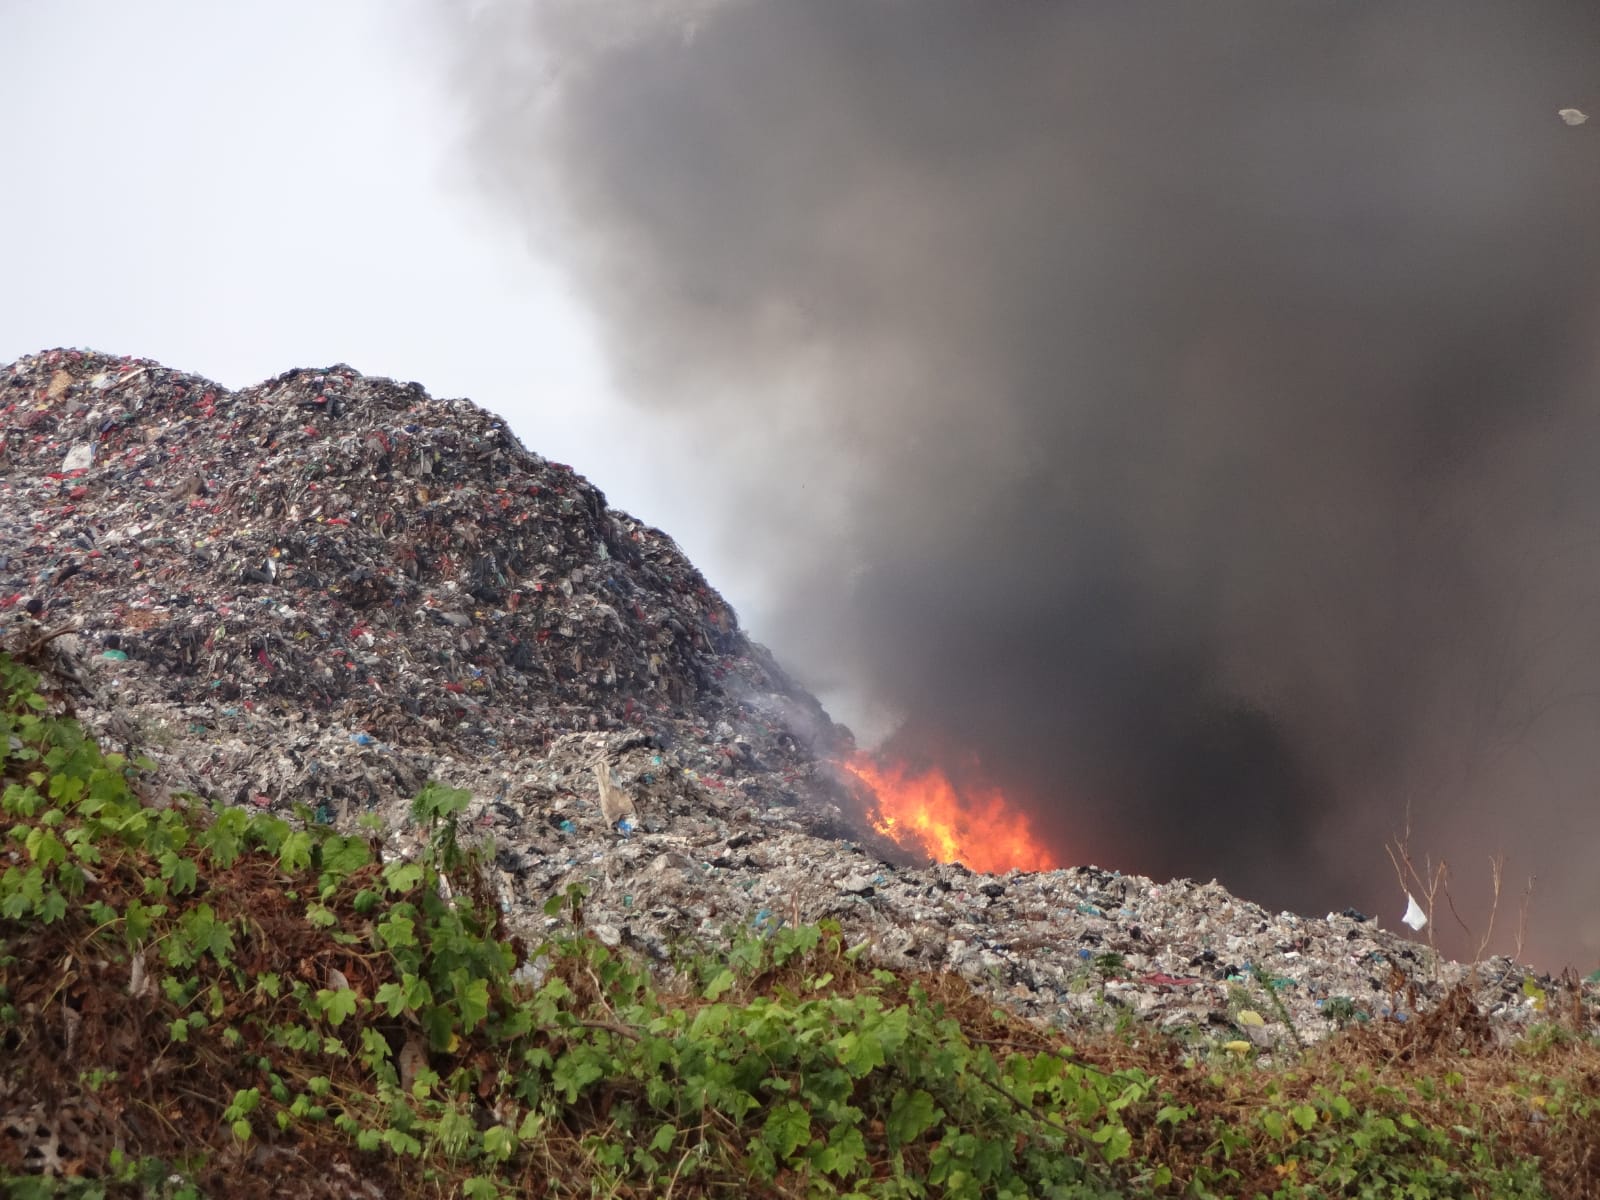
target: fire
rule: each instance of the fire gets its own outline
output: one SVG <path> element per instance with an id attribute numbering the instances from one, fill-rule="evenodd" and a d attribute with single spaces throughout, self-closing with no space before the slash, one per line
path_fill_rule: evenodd
<path id="1" fill-rule="evenodd" d="M 874 794 L 876 813 L 868 815 L 874 828 L 908 849 L 923 851 L 942 863 L 958 861 L 979 873 L 1002 873 L 1010 869 L 1049 870 L 1059 866 L 1057 859 L 1036 837 L 1027 816 L 1010 805 L 998 789 L 980 785 L 955 786 L 937 767 L 916 773 L 901 765 L 881 766 L 867 755 L 857 754 L 840 765 Z"/>

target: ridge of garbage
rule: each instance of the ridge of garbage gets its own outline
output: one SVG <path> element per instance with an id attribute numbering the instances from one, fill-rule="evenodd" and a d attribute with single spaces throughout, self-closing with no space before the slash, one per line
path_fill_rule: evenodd
<path id="1" fill-rule="evenodd" d="M 0 368 L 0 618 L 9 644 L 42 646 L 74 687 L 75 712 L 108 749 L 137 750 L 157 762 L 162 789 L 268 810 L 306 805 L 317 819 L 349 827 L 367 811 L 387 817 L 394 854 L 415 850 L 403 813 L 427 778 L 472 790 L 471 825 L 492 837 L 504 905 L 517 921 L 538 928 L 544 898 L 580 881 L 594 935 L 669 967 L 684 942 L 834 917 L 887 963 L 959 972 L 1020 1014 L 1071 1027 L 1129 1015 L 1189 1036 L 1247 1036 L 1264 1053 L 1357 1019 L 1405 1019 L 1466 980 L 1486 1013 L 1507 1030 L 1538 1019 L 1548 987 L 1506 958 L 1459 965 L 1353 911 L 1318 919 L 1269 912 L 1213 883 L 1155 881 L 1087 866 L 1036 874 L 976 875 L 957 864 L 916 867 L 870 832 L 860 796 L 831 764 L 854 750 L 853 738 L 739 626 L 735 613 L 667 535 L 613 509 L 582 475 L 529 451 L 492 412 L 344 366 L 293 370 L 237 392 L 148 360 L 56 348 Z"/>

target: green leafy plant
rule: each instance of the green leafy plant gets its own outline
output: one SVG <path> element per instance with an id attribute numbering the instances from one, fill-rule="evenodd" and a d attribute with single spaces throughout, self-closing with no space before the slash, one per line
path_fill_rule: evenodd
<path id="1" fill-rule="evenodd" d="M 41 695 L 35 677 L 0 656 L 0 848 L 0 1095 L 91 1098 L 111 1127 L 90 1150 L 95 1181 L 26 1176 L 0 1158 L 0 1177 L 12 1195 L 233 1196 L 244 1155 L 281 1151 L 311 1181 L 352 1162 L 383 1195 L 1070 1197 L 1409 1195 L 1579 1196 L 1593 1194 L 1600 1157 L 1600 1053 L 1583 1037 L 1533 1039 L 1508 1054 L 1462 1056 L 1449 1040 L 1474 1028 L 1464 1007 L 1405 1025 L 1373 1022 L 1300 1054 L 1292 1070 L 1216 1069 L 1147 1034 L 1074 1041 L 1000 1012 L 957 979 L 878 968 L 837 923 L 767 928 L 683 952 L 669 977 L 587 933 L 581 885 L 549 899 L 552 933 L 531 945 L 510 933 L 482 868 L 486 851 L 460 828 L 470 794 L 430 781 L 411 812 L 429 836 L 416 861 L 382 860 L 375 834 L 343 835 L 302 813 L 293 820 L 179 799 L 160 809 L 140 800 L 151 763 L 103 753 Z M 1126 969 L 1109 953 L 1092 965 L 1106 979 Z"/>

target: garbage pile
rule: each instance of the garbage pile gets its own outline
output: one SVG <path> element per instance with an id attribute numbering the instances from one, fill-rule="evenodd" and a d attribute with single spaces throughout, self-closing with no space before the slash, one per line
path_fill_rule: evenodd
<path id="1" fill-rule="evenodd" d="M 112 705 L 89 713 L 100 733 L 158 754 L 180 788 L 264 808 L 304 804 L 345 817 L 424 780 L 439 759 L 536 755 L 576 731 L 654 739 L 688 787 L 803 805 L 826 820 L 836 786 L 818 764 L 849 746 L 849 736 L 739 628 L 733 611 L 666 535 L 608 507 L 602 493 L 570 468 L 526 451 L 500 419 L 465 401 L 434 399 L 419 385 L 363 377 L 347 366 L 291 371 L 238 393 L 148 361 L 58 349 L 0 368 L 0 618 L 71 630 L 57 644 Z"/>
<path id="2" fill-rule="evenodd" d="M 1471 965 L 1447 962 L 1428 947 L 1353 909 L 1316 919 L 1268 911 L 1212 882 L 1154 880 L 1085 866 L 1039 873 L 977 874 L 958 864 L 894 866 L 872 845 L 796 832 L 780 810 L 687 798 L 651 784 L 658 755 L 649 745 L 627 749 L 619 775 L 630 782 L 643 825 L 628 839 L 610 837 L 597 803 L 580 792 L 590 735 L 574 735 L 545 759 L 543 780 L 531 782 L 522 804 L 477 803 L 473 823 L 491 835 L 505 904 L 535 935 L 558 922 L 541 914 L 542 901 L 577 884 L 585 888 L 584 922 L 606 945 L 625 946 L 669 970 L 680 949 L 832 918 L 886 966 L 959 974 L 1017 1013 L 1060 1028 L 1098 1031 L 1132 1018 L 1198 1044 L 1248 1046 L 1256 1054 L 1282 1053 L 1356 1022 L 1411 1020 L 1439 1004 L 1456 984 L 1465 984 L 1490 1022 L 1506 1036 L 1578 1005 L 1600 1033 L 1595 986 L 1565 987 L 1500 957 Z"/>
<path id="3" fill-rule="evenodd" d="M 408 801 L 430 777 L 472 791 L 469 825 L 491 839 L 506 911 L 537 932 L 547 897 L 581 882 L 592 931 L 670 968 L 679 947 L 831 917 L 888 963 L 960 973 L 1021 1013 L 1064 1026 L 1102 1025 L 1125 1014 L 1203 1039 L 1246 1039 L 1263 1052 L 1354 1020 L 1404 1018 L 1467 978 L 1490 1016 L 1508 1028 L 1538 1017 L 1522 972 L 1504 960 L 1463 968 L 1353 912 L 1317 920 L 1266 912 L 1213 884 L 1157 883 L 1090 868 L 990 878 L 954 865 L 916 867 L 870 832 L 855 785 L 830 764 L 854 751 L 851 737 L 740 628 L 734 613 L 666 535 L 608 507 L 602 493 L 568 467 L 530 453 L 491 412 L 343 366 L 292 371 L 238 392 L 146 360 L 56 349 L 0 368 L 0 630 L 7 646 L 44 653 L 72 684 L 75 711 L 108 748 L 137 752 L 158 763 L 156 794 L 172 791 L 349 826 L 369 812 L 384 818 L 394 855 L 414 854 L 420 833 L 406 823 Z"/>

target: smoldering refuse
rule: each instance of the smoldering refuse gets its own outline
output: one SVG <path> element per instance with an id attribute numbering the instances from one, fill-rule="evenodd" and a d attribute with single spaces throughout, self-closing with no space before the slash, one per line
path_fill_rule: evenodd
<path id="1" fill-rule="evenodd" d="M 1382 845 L 1409 821 L 1414 845 L 1455 861 L 1463 907 L 1478 912 L 1488 854 L 1542 879 L 1534 949 L 1562 959 L 1600 953 L 1594 876 L 1600 635 L 1585 614 L 1600 583 L 1596 329 L 1600 329 L 1600 147 L 1560 111 L 1592 109 L 1600 14 L 1562 5 L 1119 6 L 726 2 L 607 8 L 566 3 L 489 4 L 442 18 L 458 52 L 455 83 L 472 119 L 474 170 L 597 312 L 622 386 L 681 451 L 662 476 L 698 490 L 760 580 L 754 624 L 805 677 L 901 715 L 900 745 L 973 756 L 1075 857 L 1142 871 L 1207 876 L 1274 905 L 1383 908 L 1398 887 Z"/>

